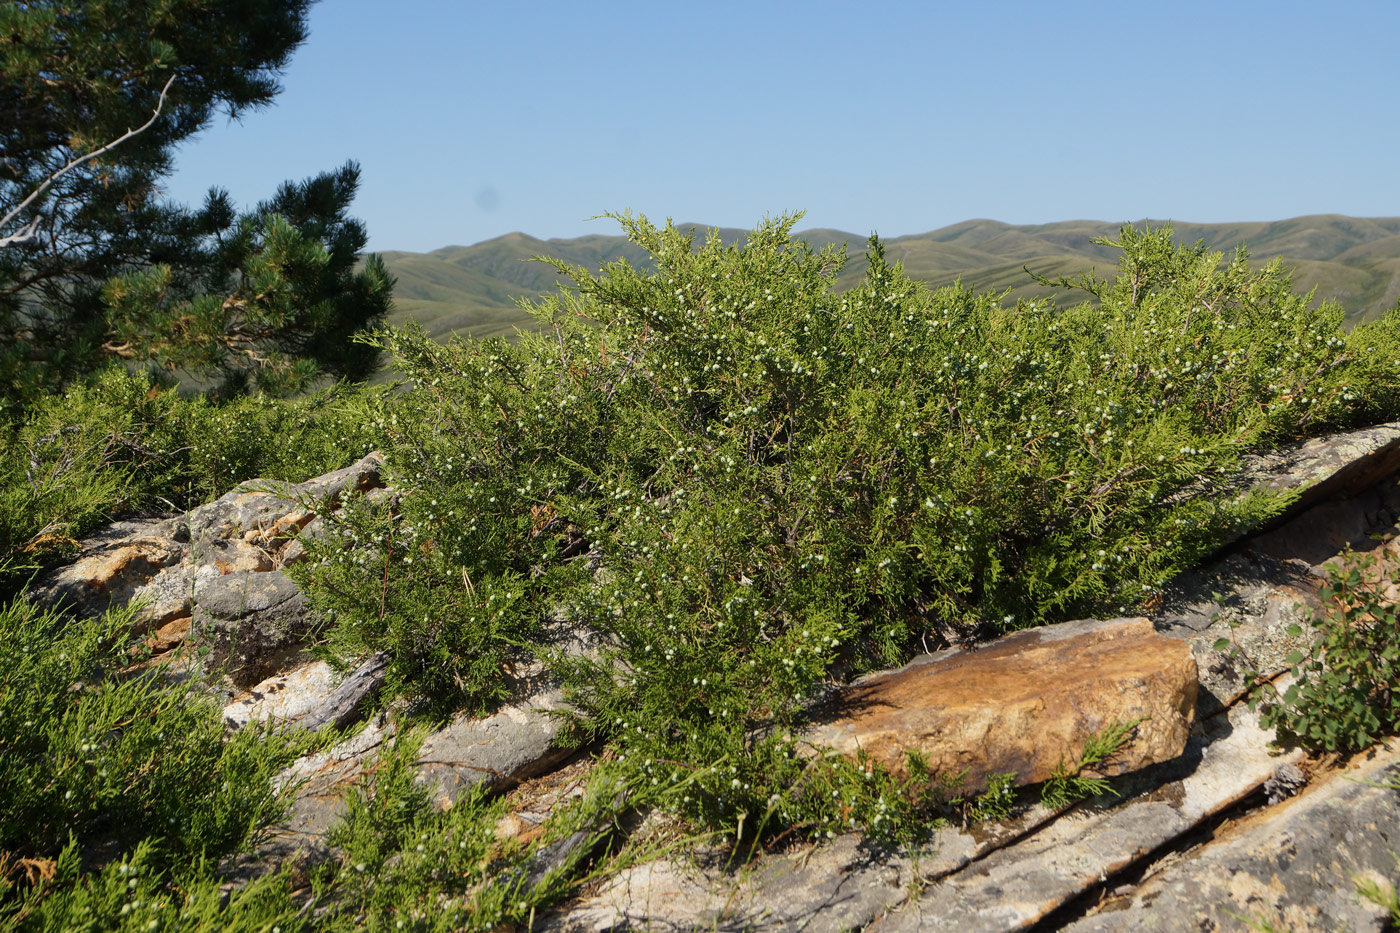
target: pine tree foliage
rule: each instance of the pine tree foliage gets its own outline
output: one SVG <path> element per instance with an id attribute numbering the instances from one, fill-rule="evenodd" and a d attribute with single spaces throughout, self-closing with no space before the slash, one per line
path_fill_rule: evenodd
<path id="1" fill-rule="evenodd" d="M 154 363 L 159 369 L 222 377 L 222 393 L 254 388 L 280 395 L 302 390 L 322 374 L 358 381 L 368 378 L 378 366 L 379 353 L 352 339 L 357 332 L 388 314 L 392 281 L 376 255 L 357 268 L 359 252 L 367 239 L 362 224 L 344 216 L 358 184 L 359 168 L 353 163 L 301 183 L 285 183 L 275 197 L 204 240 L 203 279 L 182 284 L 175 268 L 167 264 L 114 277 L 102 290 L 109 335 L 102 349 L 116 357 Z M 215 192 L 204 210 L 219 217 L 230 214 L 226 194 Z"/>
<path id="2" fill-rule="evenodd" d="M 7 213 L 52 178 L 52 184 L 14 222 L 35 234 L 0 251 L 0 383 L 13 404 L 74 380 L 105 359 L 116 358 L 225 379 L 229 388 L 252 385 L 278 390 L 304 385 L 314 371 L 358 379 L 374 362 L 365 349 L 347 350 L 344 337 L 385 314 L 392 282 L 375 260 L 356 271 L 352 259 L 365 243 L 364 229 L 344 215 L 358 178 L 354 164 L 284 190 L 257 210 L 241 217 L 217 189 L 197 211 L 162 200 L 158 183 L 171 171 L 174 148 L 224 112 L 233 118 L 270 102 L 278 91 L 277 76 L 304 37 L 309 0 L 97 0 L 80 4 L 40 1 L 0 6 L 0 145 L 0 214 Z M 149 121 L 159 102 L 162 111 L 147 129 L 98 157 L 55 178 L 68 165 Z"/>

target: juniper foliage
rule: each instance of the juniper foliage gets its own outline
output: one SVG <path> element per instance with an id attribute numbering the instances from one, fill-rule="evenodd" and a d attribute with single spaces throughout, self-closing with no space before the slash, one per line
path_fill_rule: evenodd
<path id="1" fill-rule="evenodd" d="M 129 651 L 134 611 L 121 609 L 92 620 L 74 621 L 16 600 L 0 608 L 0 872 L 0 919 L 33 912 L 53 891 L 75 883 L 83 867 L 131 859 L 157 873 L 174 865 L 199 863 L 239 849 L 279 817 L 286 803 L 271 786 L 271 777 L 310 745 L 256 726 L 228 738 L 218 710 L 189 682 L 171 687 L 158 669 L 137 677 L 123 671 L 137 659 Z"/>
<path id="2" fill-rule="evenodd" d="M 397 687 L 444 706 L 484 704 L 503 691 L 499 665 L 542 640 L 542 620 L 561 616 L 605 634 L 609 646 L 590 658 L 556 659 L 585 714 L 575 737 L 610 740 L 668 783 L 691 767 L 710 769 L 691 801 L 712 819 L 765 812 L 774 789 L 805 784 L 785 737 L 821 685 L 937 645 L 1103 611 L 1128 611 L 1227 535 L 1266 520 L 1281 503 L 1264 495 L 1243 495 L 1230 484 L 1242 454 L 1310 433 L 1395 414 L 1400 372 L 1400 315 L 1343 332 L 1338 308 L 1292 292 L 1287 272 L 1173 243 L 1170 230 L 1122 230 L 1120 274 L 1108 281 L 1086 280 L 1100 307 L 1027 301 L 1011 306 L 956 286 L 929 292 L 888 262 L 874 239 L 865 281 L 845 294 L 832 289 L 845 254 L 795 242 L 791 215 L 766 222 L 735 247 L 621 214 L 628 236 L 651 253 L 654 272 L 615 262 L 596 273 L 554 262 L 577 286 L 533 307 L 544 333 L 439 346 L 414 329 L 380 333 L 374 344 L 395 354 L 413 386 L 367 411 L 383 434 L 402 514 L 355 515 L 301 573 L 347 645 L 383 647 L 395 658 Z M 811 811 L 793 795 L 781 815 L 795 822 Z"/>

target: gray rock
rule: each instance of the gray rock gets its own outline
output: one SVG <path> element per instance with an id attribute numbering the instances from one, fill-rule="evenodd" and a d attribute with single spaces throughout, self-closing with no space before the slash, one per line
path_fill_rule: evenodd
<path id="1" fill-rule="evenodd" d="M 281 551 L 280 560 L 283 567 L 290 566 L 306 557 L 306 543 L 323 540 L 328 536 L 329 531 L 324 520 L 318 516 L 314 518 L 303 527 L 294 539 L 289 541 Z"/>
<path id="2" fill-rule="evenodd" d="M 1327 498 L 1348 497 L 1371 487 L 1400 470 L 1400 423 L 1388 423 L 1289 445 L 1275 452 L 1250 458 L 1245 464 L 1244 477 L 1250 485 L 1274 491 L 1298 491 L 1289 514 L 1296 514 Z"/>
<path id="3" fill-rule="evenodd" d="M 1396 877 L 1396 856 L 1400 854 L 1400 795 L 1394 783 L 1400 779 L 1400 748 L 1377 749 L 1355 769 L 1241 825 L 1155 875 L 1130 893 L 1065 928 L 1076 933 L 1123 933 L 1141 931 L 1245 929 L 1240 917 L 1282 930 L 1380 932 L 1390 928 L 1383 912 L 1358 897 L 1353 879 L 1372 879 L 1391 889 Z"/>
<path id="4" fill-rule="evenodd" d="M 549 689 L 502 708 L 486 718 L 459 716 L 446 727 L 428 736 L 420 750 L 417 763 L 418 781 L 427 788 L 437 804 L 445 809 L 470 787 L 479 784 L 504 789 L 549 770 L 572 755 L 573 751 L 553 747 L 553 743 L 562 728 L 562 721 L 550 712 L 565 709 L 562 690 Z"/>
<path id="5" fill-rule="evenodd" d="M 848 833 L 830 843 L 805 849 L 801 854 L 770 859 L 754 867 L 731 863 L 717 850 L 702 850 L 692 855 L 658 860 L 620 873 L 603 885 L 601 890 L 567 909 L 546 918 L 540 929 L 554 933 L 600 933 L 617 929 L 796 930 L 824 933 L 860 929 L 880 913 L 905 899 L 917 869 L 909 856 L 866 847 L 857 835 Z"/>
<path id="6" fill-rule="evenodd" d="M 372 452 L 351 466 L 299 483 L 255 479 L 240 484 L 219 499 L 190 511 L 188 515 L 189 534 L 193 541 L 212 538 L 228 538 L 251 530 L 268 527 L 299 504 L 330 500 L 334 506 L 347 494 L 378 488 L 381 484 L 382 454 Z"/>
<path id="7" fill-rule="evenodd" d="M 279 571 L 267 572 L 238 571 L 203 582 L 196 581 L 191 635 L 213 649 L 209 661 L 211 668 L 222 669 L 236 686 L 247 688 L 285 667 L 306 644 L 316 625 L 304 597 L 293 581 Z"/>
<path id="8" fill-rule="evenodd" d="M 248 856 L 238 860 L 238 882 L 243 883 L 277 868 L 284 863 L 323 858 L 328 850 L 325 837 L 346 813 L 345 795 L 357 784 L 362 781 L 382 746 L 397 733 L 393 725 L 382 716 L 329 750 L 302 758 L 275 777 L 274 786 L 290 791 L 292 799 L 288 814 Z"/>
<path id="9" fill-rule="evenodd" d="M 136 588 L 131 598 L 143 605 L 138 617 L 153 630 L 177 618 L 190 615 L 192 608 L 191 597 L 193 582 L 192 568 L 186 563 L 182 562 L 163 567 L 147 582 Z"/>

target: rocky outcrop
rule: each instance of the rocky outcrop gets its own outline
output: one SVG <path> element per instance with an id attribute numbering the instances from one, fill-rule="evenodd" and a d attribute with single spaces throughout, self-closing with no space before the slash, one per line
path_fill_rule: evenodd
<path id="1" fill-rule="evenodd" d="M 748 858 L 704 844 L 596 879 L 585 894 L 534 924 L 545 929 L 691 928 L 1028 930 L 1245 929 L 1238 915 L 1292 929 L 1381 929 L 1377 915 L 1352 894 L 1352 877 L 1394 878 L 1400 835 L 1400 758 L 1382 748 L 1350 770 L 1320 768 L 1297 752 L 1279 753 L 1242 699 L 1246 688 L 1237 660 L 1214 645 L 1227 636 L 1265 672 L 1284 671 L 1288 653 L 1304 643 L 1288 630 L 1315 606 L 1322 576 L 1352 549 L 1371 552 L 1389 568 L 1400 568 L 1395 522 L 1400 516 L 1400 425 L 1385 425 L 1251 459 L 1233 487 L 1281 491 L 1294 497 L 1290 512 L 1271 527 L 1230 544 L 1208 563 L 1172 582 L 1147 619 L 1090 620 L 1026 632 L 972 650 L 946 651 L 864 679 L 826 697 L 805 737 L 815 751 L 864 752 L 898 770 L 908 750 L 919 750 L 938 773 L 966 772 L 965 789 L 974 790 L 992 773 L 1015 773 L 1022 784 L 1042 781 L 1062 762 L 1072 765 L 1087 736 L 1116 723 L 1141 720 L 1131 741 L 1101 769 L 1116 793 L 1058 809 L 1028 803 L 1010 820 L 936 829 L 917 844 L 884 849 L 854 834 Z M 322 513 L 352 494 L 383 495 L 377 456 L 302 485 L 250 483 L 185 517 L 127 523 L 86 541 L 77 561 L 42 580 L 36 596 L 90 614 L 123 599 L 143 599 L 151 651 L 170 651 L 200 639 L 241 691 L 224 709 L 231 729 L 255 720 L 308 729 L 354 723 L 383 678 L 388 659 L 376 655 L 345 675 L 301 653 L 315 626 L 282 568 L 303 554 L 301 540 L 317 533 Z M 474 785 L 512 792 L 512 812 L 496 827 L 499 838 L 531 840 L 551 807 L 580 787 L 588 756 L 573 759 L 555 746 L 564 699 L 540 668 L 520 673 L 511 699 L 485 716 L 458 716 L 424 738 L 415 763 L 419 781 L 442 808 Z M 380 714 L 330 749 L 302 759 L 279 778 L 295 791 L 292 813 L 270 840 L 238 869 L 248 878 L 293 857 L 326 857 L 325 835 L 345 809 L 345 796 L 399 732 L 394 719 Z M 608 827 L 585 827 L 564 838 L 507 881 L 515 884 L 587 849 Z"/>
<path id="2" fill-rule="evenodd" d="M 138 626 L 152 633 L 146 644 L 158 656 L 198 643 L 208 647 L 208 665 L 225 670 L 236 689 L 245 689 L 303 660 L 300 650 L 316 628 L 301 594 L 281 569 L 304 552 L 300 536 L 318 521 L 318 513 L 336 509 L 346 496 L 381 491 L 382 456 L 373 452 L 349 467 L 297 484 L 255 480 L 240 485 L 221 498 L 180 516 L 118 522 L 81 541 L 77 559 L 47 574 L 29 594 L 37 602 L 91 616 L 117 605 L 136 603 Z"/>
<path id="3" fill-rule="evenodd" d="M 991 774 L 1012 774 L 1016 785 L 1044 782 L 1059 768 L 1074 768 L 1088 739 L 1117 725 L 1136 724 L 1131 738 L 1099 771 L 1116 775 L 1177 757 L 1185 747 L 1195 711 L 1197 687 L 1196 662 L 1188 645 L 1156 634 L 1147 618 L 1065 623 L 1016 633 L 974 650 L 956 649 L 923 656 L 903 668 L 866 677 L 830 696 L 803 738 L 815 748 L 855 756 L 859 751 L 896 774 L 904 773 L 908 752 L 919 752 L 936 775 L 964 775 L 960 788 L 972 794 L 985 790 Z"/>

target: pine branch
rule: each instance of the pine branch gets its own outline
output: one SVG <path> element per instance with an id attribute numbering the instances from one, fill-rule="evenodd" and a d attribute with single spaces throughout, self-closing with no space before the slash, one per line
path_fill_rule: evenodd
<path id="1" fill-rule="evenodd" d="M 122 143 L 148 129 L 159 118 L 169 90 L 177 76 L 171 75 L 161 92 L 152 116 L 138 128 L 130 130 L 96 150 L 69 162 L 52 174 L 17 206 L 0 218 L 0 228 L 14 220 L 59 178 L 80 165 L 109 151 Z M 14 234 L 0 237 L 0 248 L 30 241 L 37 236 L 40 218 L 36 217 Z"/>

